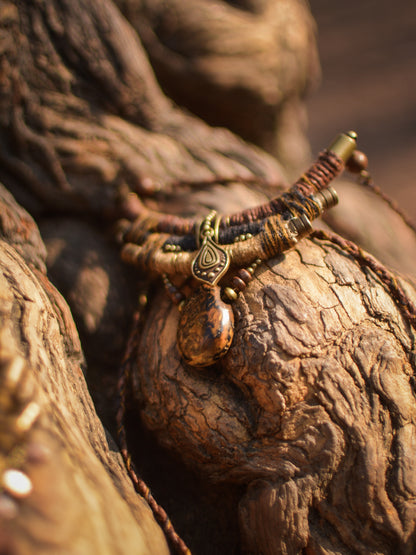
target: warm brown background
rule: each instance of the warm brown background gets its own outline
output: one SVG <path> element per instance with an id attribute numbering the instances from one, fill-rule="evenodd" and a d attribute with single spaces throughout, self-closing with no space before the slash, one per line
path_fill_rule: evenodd
<path id="1" fill-rule="evenodd" d="M 353 129 L 359 133 L 359 145 L 370 157 L 370 168 L 377 183 L 416 221 L 416 5 L 414 0 L 395 2 L 388 0 L 352 0 L 345 2 L 330 2 L 326 0 L 310 0 L 311 8 L 318 25 L 319 48 L 323 75 L 319 89 L 312 94 L 308 102 L 309 120 L 309 134 L 314 154 L 327 144 L 338 131 Z"/>

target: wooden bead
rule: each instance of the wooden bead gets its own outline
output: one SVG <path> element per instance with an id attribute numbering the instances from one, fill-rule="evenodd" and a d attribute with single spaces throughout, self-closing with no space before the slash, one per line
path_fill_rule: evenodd
<path id="1" fill-rule="evenodd" d="M 179 291 L 176 291 L 176 292 L 172 294 L 173 299 L 174 303 L 179 305 L 185 298 L 183 294 Z"/>
<path id="2" fill-rule="evenodd" d="M 368 159 L 366 155 L 361 151 L 355 150 L 348 160 L 346 164 L 347 167 L 350 172 L 358 174 L 367 169 L 368 167 Z"/>
<path id="3" fill-rule="evenodd" d="M 247 284 L 251 281 L 252 277 L 252 276 L 247 269 L 242 268 L 237 272 L 237 276 L 241 279 Z"/>
<path id="4" fill-rule="evenodd" d="M 246 287 L 247 284 L 239 277 L 238 276 L 234 276 L 232 280 L 232 284 L 234 288 L 238 291 L 243 291 Z"/>

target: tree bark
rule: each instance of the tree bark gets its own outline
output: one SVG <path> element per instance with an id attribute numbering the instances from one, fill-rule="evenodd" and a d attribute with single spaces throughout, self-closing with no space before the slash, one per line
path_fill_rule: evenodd
<path id="1" fill-rule="evenodd" d="M 284 257 L 269 261 L 235 304 L 236 332 L 231 350 L 214 368 L 196 370 L 183 365 L 177 345 L 178 310 L 162 294 L 151 301 L 138 348 L 137 368 L 134 379 L 137 398 L 142 401 L 142 418 L 168 449 L 177 451 L 186 463 L 193 465 L 215 482 L 245 484 L 248 488 L 239 505 L 240 519 L 244 540 L 250 553 L 300 553 L 304 548 L 309 553 L 412 553 L 415 548 L 414 525 L 414 470 L 410 461 L 414 459 L 415 410 L 413 374 L 415 334 L 376 275 L 362 268 L 347 254 L 330 243 L 306 240 Z M 409 297 L 415 302 L 415 291 L 408 288 Z"/>
<path id="2" fill-rule="evenodd" d="M 232 102 L 236 89 L 247 104 L 232 109 L 221 99 L 225 125 L 272 151 L 276 140 L 292 144 L 283 124 L 313 76 L 315 48 L 310 17 L 302 2 L 280 3 L 282 15 L 267 2 L 214 3 L 224 14 L 223 27 L 234 45 L 244 20 L 251 40 L 242 46 L 232 85 L 223 84 L 230 61 L 215 39 L 218 21 L 210 23 L 200 2 L 169 3 L 169 10 L 159 11 L 159 4 L 118 2 L 134 28 L 110 0 L 15 0 L 1 3 L 0 177 L 8 191 L 1 187 L 1 327 L 0 342 L 2 391 L 0 449 L 2 470 L 17 467 L 31 479 L 32 493 L 19 500 L 5 489 L 0 495 L 0 521 L 4 526 L 4 551 L 14 553 L 165 553 L 168 546 L 146 503 L 135 494 L 117 450 L 102 427 L 101 420 L 114 432 L 116 380 L 138 298 L 149 300 L 140 320 L 131 391 L 133 406 L 128 415 L 129 446 L 139 466 L 195 553 L 397 553 L 414 553 L 414 500 L 416 483 L 412 467 L 415 428 L 414 371 L 415 332 L 391 291 L 375 272 L 331 241 L 305 240 L 286 255 L 266 262 L 235 305 L 236 335 L 229 354 L 213 368 L 198 372 L 182 364 L 176 345 L 178 310 L 168 299 L 161 283 L 120 263 L 113 224 L 118 217 L 133 217 L 139 204 L 174 214 L 205 215 L 211 208 L 227 214 L 257 204 L 283 190 L 287 183 L 278 160 L 223 128 L 215 128 L 175 106 L 161 90 L 139 39 L 143 40 L 160 78 L 177 53 L 166 49 L 170 32 L 179 45 L 183 73 L 187 55 L 199 68 L 183 83 L 196 105 L 204 98 L 187 85 L 203 75 Z M 339 212 L 322 224 L 343 231 L 401 272 L 415 273 L 416 240 L 388 207 L 380 216 L 369 197 L 346 184 Z M 269 57 L 257 45 L 265 28 L 281 50 Z M 14 426 L 29 405 L 41 412 L 26 431 Z M 22 359 L 22 395 L 9 378 Z M 403 278 L 399 282 L 412 303 L 416 300 L 414 289 Z M 95 400 L 93 405 L 81 372 L 85 352 L 88 386 Z M 291 158 L 305 155 L 298 134 Z M 181 11 L 177 26 L 170 27 L 163 18 Z M 204 22 L 208 29 L 199 42 L 191 35 Z M 286 23 L 299 17 L 299 23 L 291 36 Z M 260 58 L 271 71 L 253 69 Z M 272 83 L 272 103 L 267 95 L 268 76 Z M 250 107 L 262 117 L 246 117 Z M 172 82 L 162 84 L 173 96 Z M 248 130 L 238 129 L 239 117 Z M 269 127 L 263 120 L 273 114 Z M 200 63 L 198 48 L 205 49 Z"/>
<path id="3" fill-rule="evenodd" d="M 6 471 L 20 470 L 29 478 L 33 488 L 30 495 L 21 497 L 3 484 L 0 496 L 0 547 L 6 553 L 26 554 L 35 553 L 129 553 L 169 552 L 163 535 L 146 503 L 136 495 L 113 441 L 106 434 L 97 416 L 82 373 L 83 357 L 76 329 L 67 304 L 45 275 L 44 266 L 44 246 L 33 221 L 2 188 L 1 207 L 2 238 L 0 242 L 0 318 L 1 322 L 0 351 L 1 409 L 0 413 L 1 433 L 0 460 L 3 483 Z M 21 422 L 34 412 L 40 414 L 26 426 Z"/>
<path id="4" fill-rule="evenodd" d="M 319 65 L 315 41 L 315 26 L 305 1 L 291 1 L 255 0 L 232 2 L 218 0 L 209 4 L 198 0 L 171 0 L 167 2 L 140 0 L 117 0 L 116 2 L 140 35 L 158 79 L 168 96 L 212 125 L 227 127 L 245 139 L 274 154 L 289 169 L 298 171 L 309 158 L 309 145 L 305 139 L 306 119 L 303 103 L 306 92 L 316 85 L 319 75 Z"/>

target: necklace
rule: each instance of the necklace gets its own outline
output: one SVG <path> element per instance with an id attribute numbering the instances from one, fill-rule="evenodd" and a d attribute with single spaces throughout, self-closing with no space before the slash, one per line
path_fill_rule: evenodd
<path id="1" fill-rule="evenodd" d="M 120 231 L 123 244 L 122 257 L 124 261 L 141 267 L 149 273 L 161 276 L 170 297 L 179 307 L 177 342 L 182 358 L 188 365 L 199 368 L 211 366 L 227 353 L 232 343 L 234 331 L 234 316 L 232 304 L 247 286 L 259 264 L 290 249 L 302 238 L 312 232 L 311 221 L 338 203 L 338 196 L 329 183 L 347 167 L 355 173 L 365 172 L 367 165 L 367 157 L 356 149 L 357 134 L 352 131 L 340 134 L 288 191 L 262 205 L 230 215 L 219 215 L 213 210 L 200 222 L 193 218 L 182 218 L 147 209 L 143 206 L 134 222 L 125 222 Z M 182 283 L 187 280 L 192 283 L 192 293 L 187 296 L 173 283 L 179 279 Z"/>

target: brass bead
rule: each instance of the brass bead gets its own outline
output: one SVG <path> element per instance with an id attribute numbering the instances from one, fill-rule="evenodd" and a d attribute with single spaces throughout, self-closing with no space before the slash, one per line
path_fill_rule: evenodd
<path id="1" fill-rule="evenodd" d="M 235 290 L 230 287 L 226 287 L 224 290 L 224 293 L 226 296 L 230 301 L 234 301 L 238 298 L 238 294 Z"/>
<path id="2" fill-rule="evenodd" d="M 357 134 L 353 131 L 349 131 L 349 132 L 338 135 L 327 149 L 337 155 L 337 156 L 346 163 L 354 151 L 356 147 L 357 141 Z"/>

